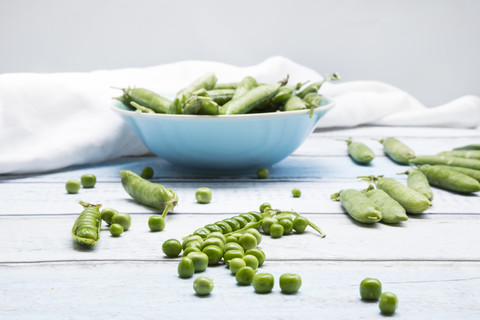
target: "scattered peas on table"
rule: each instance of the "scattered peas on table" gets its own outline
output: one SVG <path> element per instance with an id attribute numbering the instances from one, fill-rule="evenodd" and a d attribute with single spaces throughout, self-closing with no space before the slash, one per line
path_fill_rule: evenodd
<path id="1" fill-rule="evenodd" d="M 92 174 L 85 174 L 81 176 L 81 183 L 84 188 L 92 188 L 95 186 L 96 182 L 96 176 Z"/>
<path id="2" fill-rule="evenodd" d="M 208 295 L 213 291 L 214 287 L 213 279 L 210 279 L 206 277 L 200 276 L 195 279 L 193 285 L 194 291 L 195 291 L 197 295 L 202 296 Z"/>
<path id="3" fill-rule="evenodd" d="M 363 300 L 375 300 L 375 301 L 379 299 L 382 292 L 382 287 L 381 283 L 378 279 L 370 278 L 366 278 L 361 281 L 360 286 L 360 295 Z"/>
<path id="4" fill-rule="evenodd" d="M 114 223 L 110 225 L 109 230 L 112 236 L 114 237 L 118 237 L 124 232 L 124 228 L 121 224 L 115 223 Z"/>
<path id="5" fill-rule="evenodd" d="M 152 232 L 156 232 L 164 230 L 165 226 L 165 220 L 162 216 L 158 215 L 153 215 L 149 218 L 148 223 L 148 225 L 150 229 Z"/>
<path id="6" fill-rule="evenodd" d="M 151 179 L 153 177 L 154 173 L 154 172 L 153 168 L 149 167 L 144 167 L 141 172 L 140 176 L 144 179 Z"/>
<path id="7" fill-rule="evenodd" d="M 301 190 L 300 190 L 296 188 L 293 188 L 291 192 L 293 197 L 298 198 L 301 196 Z"/>
<path id="8" fill-rule="evenodd" d="M 302 284 L 302 280 L 300 276 L 300 275 L 292 273 L 286 273 L 281 275 L 279 279 L 279 283 L 282 293 L 289 294 L 294 294 L 298 292 Z"/>
<path id="9" fill-rule="evenodd" d="M 195 193 L 195 197 L 198 203 L 205 204 L 210 203 L 212 199 L 212 192 L 210 188 L 206 187 L 200 187 L 202 188 L 198 188 Z"/>
<path id="10" fill-rule="evenodd" d="M 379 308 L 382 313 L 386 315 L 390 315 L 394 314 L 398 306 L 398 300 L 397 296 L 393 293 L 389 292 L 384 292 L 380 295 Z"/>
<path id="11" fill-rule="evenodd" d="M 81 185 L 80 181 L 76 180 L 68 180 L 65 186 L 67 193 L 71 194 L 75 194 L 78 193 L 81 187 Z"/>
<path id="12" fill-rule="evenodd" d="M 268 169 L 264 168 L 261 168 L 257 170 L 257 177 L 260 179 L 266 179 L 268 177 L 269 173 Z"/>

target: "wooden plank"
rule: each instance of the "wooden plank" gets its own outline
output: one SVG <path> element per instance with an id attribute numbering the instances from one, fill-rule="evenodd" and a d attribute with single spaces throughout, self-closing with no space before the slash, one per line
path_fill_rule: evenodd
<path id="1" fill-rule="evenodd" d="M 176 261 L 163 262 L 81 263 L 66 263 L 13 265 L 0 265 L 2 299 L 0 301 L 0 319 L 66 319 L 119 318 L 142 319 L 190 319 L 205 316 L 211 319 L 223 318 L 234 319 L 285 319 L 293 316 L 305 319 L 321 318 L 332 319 L 385 319 L 380 313 L 376 302 L 365 302 L 360 299 L 357 286 L 364 277 L 374 277 L 382 281 L 383 291 L 395 292 L 400 302 L 394 319 L 478 319 L 480 315 L 480 290 L 479 263 L 346 262 L 267 262 L 259 271 L 271 273 L 275 278 L 274 290 L 269 294 L 256 294 L 251 286 L 237 286 L 234 277 L 223 267 L 208 268 L 206 272 L 200 274 L 214 279 L 215 287 L 211 295 L 201 298 L 195 295 L 192 288 L 193 279 L 181 279 L 176 276 Z M 288 272 L 299 273 L 302 278 L 302 287 L 296 295 L 285 295 L 280 293 L 278 282 L 279 275 Z"/>
<path id="2" fill-rule="evenodd" d="M 178 213 L 194 213 L 203 214 L 214 213 L 235 214 L 254 210 L 258 210 L 260 204 L 267 202 L 271 203 L 275 208 L 286 210 L 292 209 L 302 213 L 331 213 L 344 214 L 339 203 L 330 199 L 331 194 L 347 188 L 365 189 L 369 183 L 353 178 L 344 180 L 334 181 L 301 182 L 303 180 L 283 182 L 256 179 L 249 182 L 168 182 L 164 185 L 178 192 L 179 204 L 174 211 Z M 94 189 L 81 189 L 79 193 L 72 195 L 65 192 L 63 183 L 30 183 L 0 184 L 0 193 L 5 200 L 0 207 L 0 215 L 34 215 L 77 214 L 82 210 L 77 201 L 81 200 L 91 203 L 101 203 L 105 207 L 112 207 L 118 210 L 133 213 L 154 213 L 156 210 L 137 204 L 124 190 L 120 182 L 115 183 L 98 183 Z M 438 214 L 479 214 L 480 198 L 477 194 L 471 195 L 462 195 L 435 188 L 433 206 L 425 213 Z M 213 197 L 212 202 L 206 205 L 197 203 L 194 196 L 196 188 L 206 186 L 212 189 Z M 294 188 L 299 188 L 303 195 L 299 198 L 293 198 L 290 191 Z M 394 177 L 405 183 L 406 175 Z"/>
<path id="3" fill-rule="evenodd" d="M 436 216 L 430 215 L 412 219 L 397 226 L 381 224 L 369 225 L 360 225 L 346 215 L 308 215 L 328 236 L 322 239 L 312 229 L 304 235 L 293 234 L 276 240 L 265 235 L 260 246 L 265 252 L 269 259 L 278 260 L 300 259 L 337 260 L 425 260 L 480 261 L 480 235 L 478 231 L 478 216 Z M 231 215 L 200 215 L 172 214 L 167 217 L 167 225 L 165 231 L 153 233 L 149 231 L 147 222 L 150 215 L 132 215 L 132 227 L 119 238 L 112 238 L 104 224 L 100 240 L 93 249 L 85 249 L 73 243 L 70 232 L 75 220 L 75 216 L 0 218 L 0 262 L 64 261 L 77 260 L 120 260 L 163 260 L 161 245 L 165 240 L 172 238 L 180 239 L 198 228 L 225 218 Z"/>

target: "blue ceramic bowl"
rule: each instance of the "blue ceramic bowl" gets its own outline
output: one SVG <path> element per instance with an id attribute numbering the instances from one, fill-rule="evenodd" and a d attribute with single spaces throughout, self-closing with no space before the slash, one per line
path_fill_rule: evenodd
<path id="1" fill-rule="evenodd" d="M 316 124 L 323 115 L 334 106 L 334 102 L 329 97 L 324 97 L 321 106 L 315 109 L 313 117 L 309 117 L 310 110 L 237 115 L 204 116 L 137 113 L 129 110 L 121 103 L 117 102 L 113 107 L 131 127 L 144 143 L 153 153 L 175 165 L 181 166 L 194 171 L 217 173 L 237 173 L 255 170 L 259 168 L 268 167 L 284 159 L 296 150 L 305 140 L 314 129 Z"/>

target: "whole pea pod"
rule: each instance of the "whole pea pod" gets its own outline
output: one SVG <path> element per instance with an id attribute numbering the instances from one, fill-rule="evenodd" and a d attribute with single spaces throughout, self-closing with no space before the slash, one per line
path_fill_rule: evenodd
<path id="1" fill-rule="evenodd" d="M 252 89 L 244 94 L 236 98 L 234 98 L 220 108 L 220 114 L 230 115 L 231 114 L 243 114 L 248 112 L 254 109 L 258 106 L 262 105 L 266 102 L 270 101 L 272 97 L 276 94 L 283 83 L 276 84 L 269 84 L 261 85 Z"/>
<path id="2" fill-rule="evenodd" d="M 227 83 L 216 83 L 213 89 L 213 90 L 218 89 L 231 89 L 235 90 L 238 87 L 239 83 L 237 82 L 231 82 Z"/>
<path id="3" fill-rule="evenodd" d="M 236 89 L 234 94 L 233 99 L 241 96 L 252 89 L 258 86 L 258 84 L 256 80 L 252 77 L 250 76 L 248 76 L 243 79 L 242 80 Z"/>
<path id="4" fill-rule="evenodd" d="M 186 101 L 186 99 L 190 98 L 195 92 L 201 89 L 210 90 L 214 88 L 217 81 L 217 76 L 213 73 L 207 73 L 198 78 L 194 81 L 188 86 L 181 90 L 177 93 L 176 98 L 182 102 Z"/>
<path id="5" fill-rule="evenodd" d="M 332 195 L 331 194 L 331 198 L 338 201 L 339 200 L 342 206 L 349 215 L 354 219 L 360 222 L 365 223 L 374 223 L 380 221 L 382 218 L 382 214 L 375 205 L 363 192 L 353 189 L 346 189 Z"/>
<path id="6" fill-rule="evenodd" d="M 289 111 L 302 110 L 307 108 L 305 102 L 300 97 L 296 96 L 291 96 L 286 102 L 284 107 L 284 111 Z"/>
<path id="7" fill-rule="evenodd" d="M 281 87 L 277 93 L 272 99 L 272 102 L 276 104 L 280 104 L 285 102 L 290 98 L 291 98 L 296 89 L 296 86 L 290 85 L 286 85 L 282 87 Z"/>
<path id="8" fill-rule="evenodd" d="M 168 99 L 161 96 L 154 92 L 144 88 L 123 88 L 123 100 L 118 99 L 126 104 L 130 104 L 130 107 L 132 101 L 139 105 L 143 107 L 149 108 L 157 113 L 168 113 L 172 101 Z"/>
<path id="9" fill-rule="evenodd" d="M 341 139 L 337 139 L 340 141 L 345 141 L 347 144 L 347 150 L 349 155 L 355 162 L 363 165 L 367 165 L 373 160 L 375 156 L 373 152 L 369 147 L 364 144 L 360 142 L 358 142 L 352 141 L 352 138 L 350 138 L 345 140 Z"/>
<path id="10" fill-rule="evenodd" d="M 235 93 L 235 89 L 215 89 L 207 91 L 208 96 L 215 102 L 220 105 L 222 105 L 226 103 L 232 99 Z"/>
<path id="11" fill-rule="evenodd" d="M 296 94 L 301 98 L 304 98 L 307 94 L 312 93 L 318 93 L 318 92 L 323 84 L 328 81 L 336 81 L 341 79 L 340 75 L 338 73 L 334 73 L 330 75 L 328 74 L 326 75 L 324 80 L 317 82 L 311 84 Z"/>
<path id="12" fill-rule="evenodd" d="M 467 168 L 453 166 L 441 165 L 437 165 L 435 166 L 439 167 L 462 173 L 471 177 L 477 180 L 478 181 L 480 181 L 480 170 L 478 170 Z"/>
<path id="13" fill-rule="evenodd" d="M 436 154 L 439 156 L 446 156 L 462 158 L 471 159 L 475 159 L 480 160 L 480 150 L 456 150 L 452 151 L 447 151 Z"/>
<path id="14" fill-rule="evenodd" d="M 81 201 L 80 203 L 84 208 L 84 209 L 76 220 L 72 228 L 72 236 L 74 241 L 82 245 L 94 246 L 99 239 L 100 230 L 101 226 L 101 214 L 99 210 L 101 204 L 95 205 L 87 203 Z"/>
<path id="15" fill-rule="evenodd" d="M 471 144 L 467 145 L 455 148 L 452 150 L 480 150 L 480 144 Z"/>
<path id="16" fill-rule="evenodd" d="M 413 150 L 396 138 L 392 137 L 389 137 L 384 139 L 373 139 L 382 143 L 384 150 L 388 157 L 392 159 L 394 162 L 405 165 L 409 164 L 409 160 L 415 158 L 415 154 Z"/>
<path id="17" fill-rule="evenodd" d="M 405 210 L 397 201 L 390 197 L 387 193 L 382 190 L 378 189 L 367 189 L 365 195 L 372 201 L 376 208 L 378 208 L 382 215 L 382 222 L 390 224 L 393 224 L 409 220 Z"/>
<path id="18" fill-rule="evenodd" d="M 135 173 L 127 170 L 120 171 L 122 185 L 127 193 L 136 201 L 141 204 L 155 208 L 163 212 L 162 216 L 165 217 L 167 213 L 177 205 L 178 201 L 178 197 L 174 191 L 156 183 L 153 183 L 142 178 Z"/>
<path id="19" fill-rule="evenodd" d="M 430 200 L 424 195 L 415 190 L 414 190 L 391 178 L 375 177 L 358 177 L 368 181 L 373 181 L 378 189 L 385 191 L 390 197 L 398 202 L 405 209 L 407 213 L 416 214 L 422 213 L 428 209 L 432 204 Z"/>
<path id="20" fill-rule="evenodd" d="M 440 167 L 435 165 L 422 165 L 418 167 L 425 175 L 430 183 L 431 184 L 440 188 L 461 193 L 470 193 L 480 191 L 480 185 L 479 181 L 469 176 L 459 172 L 444 167 Z"/>
<path id="21" fill-rule="evenodd" d="M 444 165 L 460 167 L 468 168 L 478 170 L 480 170 L 480 160 L 472 159 L 459 158 L 455 157 L 441 156 L 427 155 L 425 156 L 419 156 L 409 160 L 409 162 L 418 165 L 428 164 L 433 165 Z"/>
<path id="22" fill-rule="evenodd" d="M 310 119 L 313 115 L 315 107 L 316 108 L 320 106 L 322 101 L 322 97 L 320 94 L 316 93 L 308 93 L 303 99 L 308 109 L 309 107 L 310 109 L 310 113 L 309 115 Z"/>
<path id="23" fill-rule="evenodd" d="M 430 200 L 434 199 L 433 198 L 433 192 L 431 188 L 428 180 L 424 173 L 420 170 L 411 168 L 408 168 L 410 169 L 404 173 L 409 175 L 408 176 L 407 181 L 407 186 L 412 189 L 415 190 L 424 195 Z"/>

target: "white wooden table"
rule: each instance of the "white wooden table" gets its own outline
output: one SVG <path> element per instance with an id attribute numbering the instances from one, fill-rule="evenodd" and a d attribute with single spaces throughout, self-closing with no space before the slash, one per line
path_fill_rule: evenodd
<path id="1" fill-rule="evenodd" d="M 381 174 L 405 181 L 407 177 L 395 175 L 407 168 L 395 164 L 383 155 L 381 145 L 369 138 L 391 136 L 400 138 L 419 154 L 431 154 L 465 144 L 479 142 L 480 131 L 459 129 L 363 127 L 316 132 L 290 157 L 271 168 L 268 180 L 258 180 L 254 173 L 230 177 L 214 177 L 185 172 L 156 157 L 127 158 L 100 165 L 69 169 L 47 174 L 22 176 L 0 176 L 0 319 L 150 319 L 245 319 L 249 318 L 284 319 L 296 316 L 306 319 L 382 319 L 377 303 L 363 302 L 359 297 L 359 282 L 366 277 L 374 277 L 382 281 L 384 291 L 395 292 L 400 302 L 395 317 L 401 319 L 480 319 L 480 199 L 478 195 L 463 196 L 435 188 L 433 206 L 424 214 L 410 217 L 409 221 L 396 226 L 382 224 L 360 225 L 346 215 L 338 203 L 329 199 L 330 194 L 344 188 L 365 188 L 367 184 L 355 178 L 360 175 Z M 177 278 L 177 259 L 166 259 L 161 250 L 162 241 L 171 238 L 180 238 L 209 223 L 258 208 L 260 204 L 269 201 L 275 208 L 292 209 L 306 216 L 322 228 L 328 237 L 322 239 L 312 230 L 302 235 L 289 235 L 276 240 L 265 235 L 260 246 L 266 253 L 267 261 L 259 270 L 274 274 L 276 281 L 274 292 L 266 295 L 255 294 L 252 287 L 240 287 L 224 265 L 209 267 L 203 275 L 214 278 L 215 290 L 206 299 L 195 296 L 192 287 L 193 279 Z M 122 188 L 118 170 L 128 169 L 138 172 L 147 165 L 155 169 L 155 180 L 177 191 L 180 201 L 175 211 L 167 216 L 167 228 L 162 232 L 150 233 L 146 221 L 155 211 L 132 201 Z M 83 249 L 72 242 L 70 231 L 76 217 L 82 210 L 78 200 L 101 204 L 132 214 L 132 228 L 119 238 L 112 238 L 106 228 L 102 226 L 101 239 L 93 249 Z M 357 166 L 347 156 L 345 143 L 335 140 L 350 136 L 371 146 L 377 156 L 371 166 Z M 92 189 L 81 189 L 77 195 L 65 194 L 65 181 L 91 172 L 97 176 L 97 185 Z M 279 291 L 278 278 L 285 271 L 302 275 L 303 285 L 297 295 L 284 295 Z M 206 205 L 196 204 L 194 197 L 195 188 L 209 186 L 213 192 L 213 201 Z M 296 187 L 302 190 L 302 198 L 292 198 L 290 190 Z"/>

